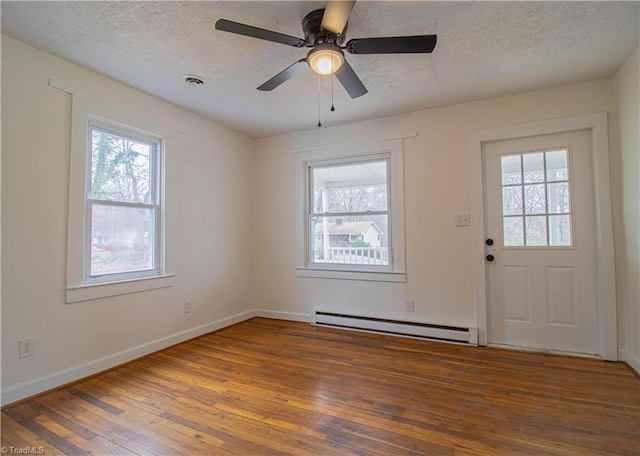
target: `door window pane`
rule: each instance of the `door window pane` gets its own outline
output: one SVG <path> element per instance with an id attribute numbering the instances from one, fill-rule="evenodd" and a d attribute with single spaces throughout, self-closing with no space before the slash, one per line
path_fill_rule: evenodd
<path id="1" fill-rule="evenodd" d="M 544 154 L 540 152 L 538 153 L 528 153 L 522 155 L 524 183 L 542 182 L 545 180 L 544 175 Z"/>
<path id="2" fill-rule="evenodd" d="M 568 214 L 570 211 L 569 188 L 568 182 L 562 182 L 558 183 L 553 183 L 547 184 L 548 190 L 548 212 L 552 214 Z"/>
<path id="3" fill-rule="evenodd" d="M 526 237 L 525 241 L 527 246 L 543 246 L 547 245 L 546 216 L 527 216 L 525 219 L 525 229 Z"/>
<path id="4" fill-rule="evenodd" d="M 545 184 L 534 184 L 532 185 L 525 185 L 524 188 L 525 195 L 524 199 L 525 211 L 526 214 L 544 214 L 546 211 L 546 205 Z"/>
<path id="5" fill-rule="evenodd" d="M 522 183 L 521 155 L 517 154 L 518 155 L 507 155 L 501 157 L 501 165 L 502 183 L 503 185 L 518 184 Z"/>
<path id="6" fill-rule="evenodd" d="M 522 194 L 522 186 L 510 186 L 508 187 L 503 187 L 502 192 L 503 196 L 502 197 L 503 215 L 520 215 L 523 213 Z"/>
<path id="7" fill-rule="evenodd" d="M 570 216 L 568 215 L 553 215 L 549 216 L 549 245 L 554 246 L 572 246 L 572 241 L 570 220 Z"/>
<path id="8" fill-rule="evenodd" d="M 546 152 L 547 181 L 564 181 L 568 180 L 567 151 L 563 149 L 564 150 L 555 150 Z"/>
<path id="9" fill-rule="evenodd" d="M 524 246 L 524 236 L 523 217 L 504 217 L 503 220 L 503 237 L 505 246 Z"/>

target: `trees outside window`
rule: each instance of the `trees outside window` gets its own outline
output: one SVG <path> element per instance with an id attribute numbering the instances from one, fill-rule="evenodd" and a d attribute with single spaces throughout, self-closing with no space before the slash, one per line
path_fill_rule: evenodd
<path id="1" fill-rule="evenodd" d="M 503 243 L 504 247 L 568 247 L 573 245 L 570 167 L 570 157 L 568 149 L 562 148 L 544 151 L 535 151 L 518 154 L 509 154 L 501 157 L 501 176 Z"/>
<path id="2" fill-rule="evenodd" d="M 404 211 L 403 136 L 376 141 L 354 142 L 316 147 L 292 152 L 296 154 L 296 190 L 296 276 L 302 277 L 390 282 L 405 282 Z"/>
<path id="3" fill-rule="evenodd" d="M 87 164 L 90 168 L 87 192 L 87 209 L 86 281 L 126 274 L 142 275 L 158 273 L 159 196 L 158 169 L 161 143 L 160 139 L 143 137 L 109 126 L 91 123 L 89 130 L 90 137 Z"/>
<path id="4" fill-rule="evenodd" d="M 389 221 L 390 217 L 388 179 L 389 159 L 377 159 L 343 163 L 320 164 L 309 168 L 310 195 L 309 212 L 311 263 L 331 263 L 382 266 L 389 266 Z"/>

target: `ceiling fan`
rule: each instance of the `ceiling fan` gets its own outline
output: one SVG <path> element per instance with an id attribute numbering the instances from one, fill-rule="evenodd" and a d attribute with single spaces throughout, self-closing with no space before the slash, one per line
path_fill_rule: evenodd
<path id="1" fill-rule="evenodd" d="M 257 89 L 263 91 L 271 91 L 292 77 L 308 64 L 318 75 L 329 75 L 334 74 L 352 98 L 360 97 L 368 92 L 366 88 L 353 69 L 345 59 L 343 49 L 352 54 L 430 53 L 435 49 L 437 35 L 424 35 L 368 38 L 357 38 L 349 40 L 346 45 L 342 46 L 345 40 L 349 17 L 356 1 L 335 1 L 329 0 L 325 9 L 317 9 L 306 15 L 301 23 L 305 38 L 303 39 L 260 28 L 219 18 L 214 27 L 219 30 L 270 41 L 300 48 L 304 47 L 311 48 L 306 57 L 294 63 L 261 85 Z"/>

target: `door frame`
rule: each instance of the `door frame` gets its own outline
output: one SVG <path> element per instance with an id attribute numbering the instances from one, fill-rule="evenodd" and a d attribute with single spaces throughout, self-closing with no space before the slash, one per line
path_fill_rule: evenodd
<path id="1" fill-rule="evenodd" d="M 597 314 L 599 333 L 599 354 L 601 358 L 611 361 L 618 361 L 614 249 L 608 135 L 607 112 L 561 118 L 483 129 L 471 132 L 468 139 L 469 179 L 470 201 L 473 280 L 475 318 L 478 329 L 478 344 L 486 346 L 488 342 L 488 313 L 487 277 L 484 240 L 485 240 L 486 214 L 484 200 L 485 186 L 484 177 L 483 144 L 491 142 L 567 132 L 586 130 L 591 133 L 591 142 L 593 170 L 597 271 Z"/>

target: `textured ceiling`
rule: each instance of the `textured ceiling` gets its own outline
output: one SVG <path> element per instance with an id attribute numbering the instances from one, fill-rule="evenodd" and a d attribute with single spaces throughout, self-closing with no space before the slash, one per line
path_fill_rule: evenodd
<path id="1" fill-rule="evenodd" d="M 370 92 L 353 101 L 336 80 L 334 89 L 336 111 L 331 113 L 331 77 L 319 80 L 309 68 L 271 92 L 259 92 L 255 88 L 306 54 L 307 50 L 214 30 L 214 23 L 219 17 L 303 38 L 301 20 L 308 12 L 325 6 L 325 2 L 308 1 L 292 2 L 98 2 L 1 2 L 2 33 L 189 109 L 252 137 L 316 128 L 320 103 L 323 126 L 328 126 L 610 76 L 639 45 L 639 2 L 403 2 L 358 1 L 350 17 L 347 38 L 424 34 L 438 34 L 436 50 L 429 55 L 345 55 Z M 182 81 L 185 74 L 201 75 L 207 84 L 193 88 Z"/>

